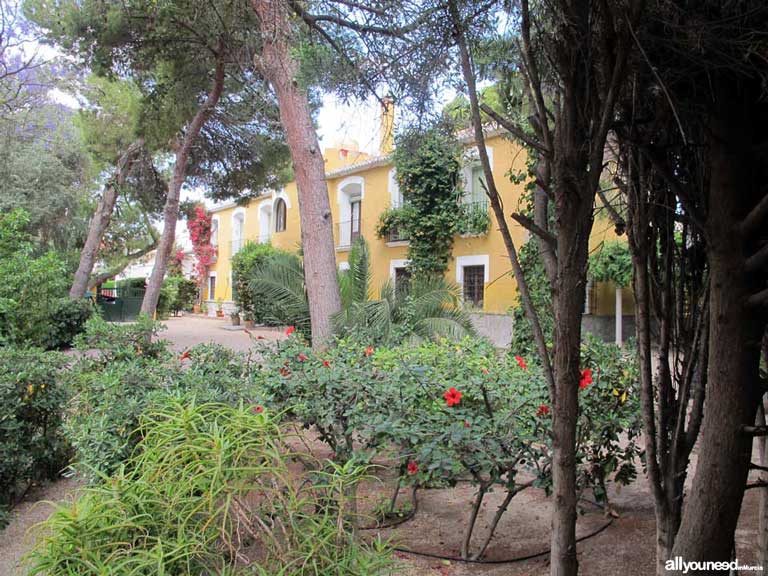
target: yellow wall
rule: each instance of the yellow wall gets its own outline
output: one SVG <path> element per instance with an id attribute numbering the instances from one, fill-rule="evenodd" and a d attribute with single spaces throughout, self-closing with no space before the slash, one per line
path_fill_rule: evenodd
<path id="1" fill-rule="evenodd" d="M 334 225 L 334 236 L 338 247 L 340 218 L 338 198 L 339 190 L 349 179 L 362 178 L 364 187 L 361 207 L 361 230 L 370 247 L 372 266 L 372 284 L 376 290 L 390 278 L 390 261 L 403 260 L 407 257 L 407 245 L 388 246 L 385 240 L 376 237 L 375 229 L 382 212 L 390 207 L 389 173 L 392 168 L 390 163 L 375 162 L 375 158 L 351 150 L 344 153 L 338 148 L 325 149 L 329 196 Z M 516 303 L 516 284 L 512 276 L 506 250 L 494 216 L 491 211 L 491 225 L 488 234 L 480 237 L 456 237 L 451 261 L 446 274 L 447 281 L 456 282 L 456 258 L 471 256 L 488 255 L 488 281 L 485 286 L 484 312 L 503 313 Z M 512 183 L 506 174 L 511 171 L 518 172 L 525 169 L 526 154 L 519 146 L 499 136 L 489 136 L 487 146 L 491 151 L 493 173 L 506 211 L 510 213 L 517 208 L 524 185 Z M 212 269 L 217 275 L 217 299 L 231 300 L 230 269 L 230 242 L 232 235 L 232 216 L 238 208 L 234 205 L 212 211 L 219 221 L 219 257 Z M 300 246 L 300 229 L 297 192 L 295 182 L 289 182 L 284 189 L 288 205 L 285 232 L 272 233 L 271 243 L 278 248 L 294 251 Z M 255 199 L 245 206 L 245 240 L 257 241 L 260 233 L 258 207 L 265 199 Z M 595 290 L 597 302 L 594 308 L 597 313 L 609 315 L 613 313 L 614 291 L 609 285 Z M 591 249 L 596 249 L 601 242 L 615 238 L 613 227 L 607 220 L 597 219 L 590 243 Z M 517 224 L 510 222 L 513 238 L 518 248 L 528 240 L 528 232 Z M 337 264 L 348 259 L 348 250 L 336 249 Z M 624 304 L 624 314 L 632 313 L 631 298 L 627 297 Z M 350 167 L 367 161 L 373 165 L 356 170 Z M 350 168 L 352 173 L 338 174 L 339 169 Z"/>

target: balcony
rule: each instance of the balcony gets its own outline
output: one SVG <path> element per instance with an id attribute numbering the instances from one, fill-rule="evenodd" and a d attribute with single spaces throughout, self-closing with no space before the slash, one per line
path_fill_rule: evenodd
<path id="1" fill-rule="evenodd" d="M 488 233 L 490 226 L 490 218 L 488 201 L 486 200 L 471 202 L 461 202 L 458 207 L 459 215 L 456 222 L 458 234 L 464 236 L 482 236 Z"/>
<path id="2" fill-rule="evenodd" d="M 385 240 L 388 244 L 393 243 L 404 242 L 408 242 L 409 240 L 408 236 L 405 231 L 403 226 L 397 223 L 393 223 L 387 230 L 385 237 Z"/>
<path id="3" fill-rule="evenodd" d="M 336 249 L 341 251 L 350 249 L 354 241 L 361 236 L 362 224 L 361 219 L 349 220 L 338 222 L 336 229 Z"/>

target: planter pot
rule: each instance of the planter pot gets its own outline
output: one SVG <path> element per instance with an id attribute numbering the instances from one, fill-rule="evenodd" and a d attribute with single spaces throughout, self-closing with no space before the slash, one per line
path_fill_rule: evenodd
<path id="1" fill-rule="evenodd" d="M 233 326 L 239 326 L 241 322 L 240 321 L 240 317 L 238 316 L 231 316 L 231 321 Z"/>
<path id="2" fill-rule="evenodd" d="M 198 314 L 201 312 L 201 306 L 198 304 L 194 304 L 193 307 L 193 313 Z"/>
<path id="3" fill-rule="evenodd" d="M 255 321 L 253 320 L 244 320 L 244 326 L 245 328 L 250 330 L 254 328 L 255 326 Z"/>
<path id="4" fill-rule="evenodd" d="M 216 316 L 220 318 L 224 317 L 224 313 L 223 310 L 217 310 L 216 312 Z"/>

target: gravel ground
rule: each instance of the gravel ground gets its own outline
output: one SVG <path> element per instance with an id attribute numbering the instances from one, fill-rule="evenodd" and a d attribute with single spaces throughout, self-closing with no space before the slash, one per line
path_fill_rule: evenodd
<path id="1" fill-rule="evenodd" d="M 251 338 L 262 336 L 266 339 L 275 340 L 284 338 L 284 328 L 253 328 L 250 335 L 242 329 L 236 330 L 231 326 L 231 322 L 228 317 L 221 319 L 198 315 L 185 315 L 183 316 L 170 318 L 162 322 L 168 328 L 160 333 L 161 338 L 171 341 L 173 348 L 179 352 L 198 344 L 215 342 L 238 351 L 247 351 L 251 346 Z"/>

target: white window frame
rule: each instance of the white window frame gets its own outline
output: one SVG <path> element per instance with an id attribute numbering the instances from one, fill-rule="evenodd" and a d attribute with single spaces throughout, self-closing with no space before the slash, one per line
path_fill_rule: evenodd
<path id="1" fill-rule="evenodd" d="M 389 275 L 393 286 L 395 285 L 396 277 L 396 268 L 403 268 L 407 267 L 410 263 L 410 259 L 391 259 L 389 265 Z"/>
<path id="2" fill-rule="evenodd" d="M 339 208 L 338 235 L 338 241 L 337 248 L 348 249 L 351 245 L 351 222 L 352 218 L 351 207 L 353 201 L 360 201 L 360 226 L 362 226 L 362 215 L 363 201 L 365 194 L 365 178 L 358 176 L 351 176 L 339 182 L 336 187 L 337 193 L 337 204 Z"/>
<path id="3" fill-rule="evenodd" d="M 479 156 L 479 151 L 477 146 L 465 149 L 463 157 L 463 163 L 462 174 L 464 193 L 460 202 L 469 203 L 469 199 L 473 197 L 473 193 L 472 186 L 473 182 L 472 173 L 475 168 L 482 167 Z M 493 147 L 486 146 L 486 151 L 488 155 L 490 167 L 493 173 L 494 160 Z M 482 196 L 487 197 L 486 191 L 482 191 Z"/>

